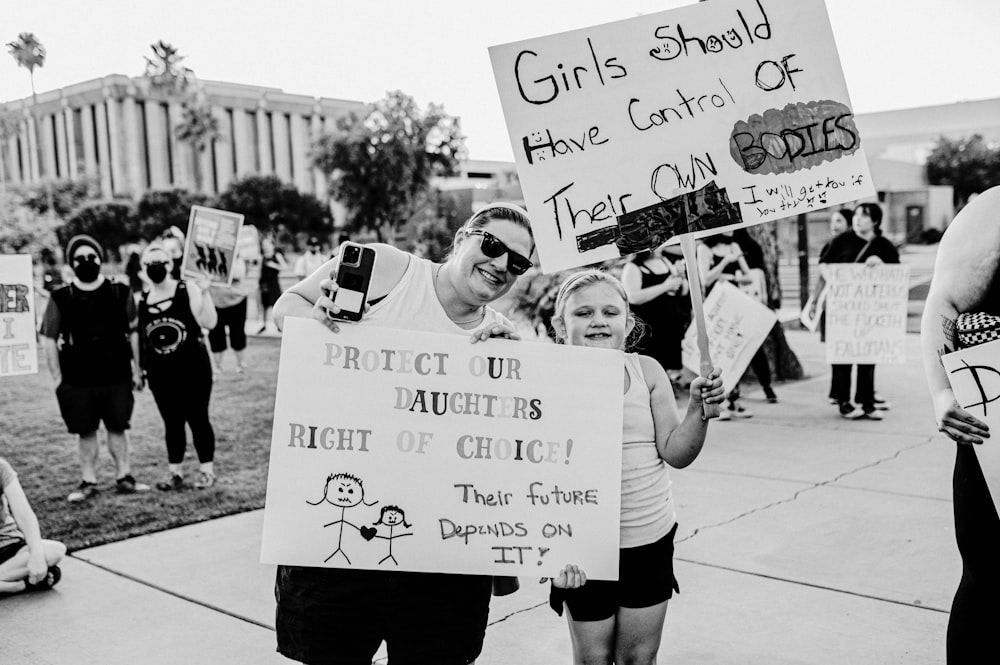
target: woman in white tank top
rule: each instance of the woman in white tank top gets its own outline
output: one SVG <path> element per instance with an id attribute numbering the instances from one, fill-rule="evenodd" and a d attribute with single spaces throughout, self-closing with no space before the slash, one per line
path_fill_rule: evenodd
<path id="1" fill-rule="evenodd" d="M 483 576 L 349 570 L 279 566 L 275 591 L 277 603 L 276 626 L 279 653 L 303 662 L 370 662 L 384 639 L 391 653 L 404 654 L 411 661 L 461 665 L 474 661 L 482 649 L 493 579 Z M 369 245 L 377 252 L 368 295 L 369 306 L 359 324 L 470 336 L 477 342 L 496 336 L 517 338 L 511 323 L 489 305 L 508 292 L 518 277 L 530 267 L 534 245 L 526 213 L 515 206 L 494 203 L 470 218 L 456 234 L 453 251 L 444 263 L 438 264 L 383 244 Z M 338 256 L 283 294 L 274 306 L 274 318 L 280 329 L 284 316 L 313 317 L 337 333 L 341 324 L 328 316 L 339 311 L 333 300 L 338 285 L 330 276 L 337 274 Z"/>

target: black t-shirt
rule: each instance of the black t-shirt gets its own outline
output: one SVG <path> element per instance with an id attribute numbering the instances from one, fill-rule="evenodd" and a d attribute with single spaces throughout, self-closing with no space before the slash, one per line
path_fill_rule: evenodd
<path id="1" fill-rule="evenodd" d="M 87 291 L 70 284 L 55 290 L 44 314 L 40 334 L 56 340 L 59 346 L 59 357 L 63 381 L 69 385 L 110 385 L 130 381 L 132 373 L 132 352 L 129 340 L 130 333 L 136 329 L 136 306 L 127 285 L 105 280 L 96 290 Z"/>
<path id="2" fill-rule="evenodd" d="M 870 244 L 865 240 L 849 229 L 832 239 L 824 249 L 820 257 L 820 263 L 847 263 L 864 262 L 869 256 L 878 256 L 884 263 L 900 263 L 899 254 L 895 247 L 888 239 L 880 235 L 873 238 Z"/>

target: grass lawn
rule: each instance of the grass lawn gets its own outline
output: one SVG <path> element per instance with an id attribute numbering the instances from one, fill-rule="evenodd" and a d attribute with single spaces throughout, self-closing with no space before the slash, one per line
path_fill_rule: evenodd
<path id="1" fill-rule="evenodd" d="M 69 504 L 65 497 L 80 482 L 77 439 L 65 431 L 43 355 L 40 351 L 39 375 L 0 378 L 0 454 L 13 465 L 41 524 L 43 537 L 63 541 L 71 551 L 226 515 L 261 508 L 264 503 L 280 340 L 276 338 L 250 338 L 246 355 L 249 371 L 241 376 L 230 371 L 218 376 L 212 393 L 210 415 L 217 439 L 215 460 L 218 482 L 211 490 L 189 490 L 178 493 L 156 491 L 132 495 L 117 495 L 114 490 L 114 465 L 108 453 L 102 427 L 98 469 L 99 495 L 84 504 Z M 148 388 L 137 395 L 130 433 L 132 470 L 137 480 L 152 485 L 166 476 L 167 465 L 163 423 Z M 186 478 L 193 480 L 199 465 L 189 436 L 188 453 L 185 463 Z M 228 369 L 236 364 L 230 351 L 225 358 Z"/>

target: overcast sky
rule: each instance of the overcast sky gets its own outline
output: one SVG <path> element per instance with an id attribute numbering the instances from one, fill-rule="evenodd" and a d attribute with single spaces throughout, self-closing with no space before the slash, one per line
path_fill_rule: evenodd
<path id="1" fill-rule="evenodd" d="M 382 97 L 388 89 L 402 89 L 423 104 L 434 101 L 461 118 L 471 158 L 511 160 L 512 156 L 487 51 L 488 46 L 585 27 L 691 4 L 691 0 L 425 0 L 327 1 L 289 0 L 42 0 L 26 1 L 0 0 L 0 43 L 10 42 L 21 32 L 34 32 L 48 50 L 46 65 L 34 75 L 39 92 L 115 73 L 141 75 L 150 44 L 161 39 L 178 47 L 195 73 L 204 79 L 278 87 L 290 93 L 369 101 Z M 858 113 L 1000 97 L 1000 77 L 995 72 L 1000 59 L 1000 0 L 826 0 L 854 109 Z M 0 102 L 30 95 L 28 75 L 7 55 L 0 58 Z"/>

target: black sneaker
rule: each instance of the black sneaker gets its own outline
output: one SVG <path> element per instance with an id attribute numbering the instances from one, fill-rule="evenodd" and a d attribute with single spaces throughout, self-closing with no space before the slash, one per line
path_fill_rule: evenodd
<path id="1" fill-rule="evenodd" d="M 97 484 L 89 481 L 81 481 L 78 487 L 67 496 L 67 501 L 71 503 L 77 503 L 85 501 L 95 496 L 98 492 Z"/>
<path id="2" fill-rule="evenodd" d="M 149 486 L 143 483 L 138 483 L 131 474 L 128 474 L 118 479 L 116 483 L 116 492 L 119 494 L 132 494 L 140 492 L 145 492 L 150 490 Z"/>
<path id="3" fill-rule="evenodd" d="M 775 393 L 770 385 L 763 387 L 763 391 L 765 396 L 768 403 L 777 403 L 778 399 Z"/>
<path id="4" fill-rule="evenodd" d="M 26 590 L 31 591 L 38 591 L 51 589 L 53 587 L 61 580 L 61 569 L 57 566 L 51 566 L 44 578 L 35 584 L 25 581 Z"/>
<path id="5" fill-rule="evenodd" d="M 853 419 L 851 414 L 857 410 L 855 406 L 850 402 L 839 402 L 839 409 L 840 415 L 846 418 L 851 418 Z"/>
<path id="6" fill-rule="evenodd" d="M 156 489 L 163 491 L 181 491 L 184 487 L 183 476 L 179 474 L 168 473 L 167 479 L 156 483 Z"/>

